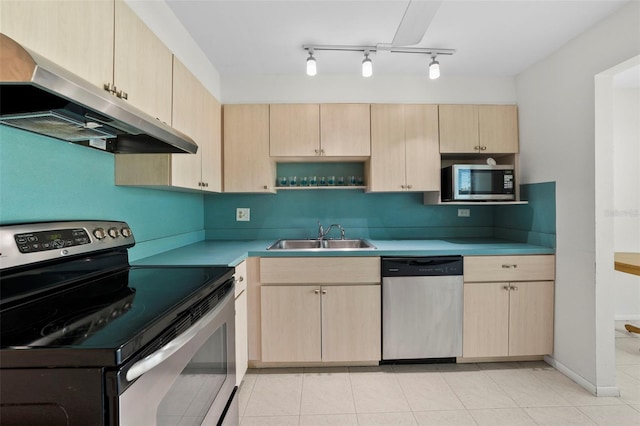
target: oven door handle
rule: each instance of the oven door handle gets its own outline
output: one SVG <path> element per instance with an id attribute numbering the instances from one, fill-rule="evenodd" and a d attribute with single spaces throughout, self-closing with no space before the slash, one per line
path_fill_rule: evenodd
<path id="1" fill-rule="evenodd" d="M 213 310 L 208 313 L 183 333 L 178 336 L 170 342 L 158 350 L 133 364 L 126 374 L 126 380 L 132 381 L 154 368 L 172 356 L 192 339 L 215 318 L 233 296 L 233 291 L 230 291 Z"/>

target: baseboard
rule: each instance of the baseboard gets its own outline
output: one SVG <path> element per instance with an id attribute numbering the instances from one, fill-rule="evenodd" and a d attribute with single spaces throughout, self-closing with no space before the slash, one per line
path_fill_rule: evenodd
<path id="1" fill-rule="evenodd" d="M 624 314 L 622 315 L 615 315 L 615 320 L 618 321 L 639 321 L 640 319 L 640 314 Z"/>
<path id="2" fill-rule="evenodd" d="M 544 360 L 560 372 L 585 389 L 592 394 L 599 397 L 620 397 L 620 392 L 618 386 L 603 386 L 597 387 L 587 380 L 552 357 L 550 356 L 545 356 Z"/>

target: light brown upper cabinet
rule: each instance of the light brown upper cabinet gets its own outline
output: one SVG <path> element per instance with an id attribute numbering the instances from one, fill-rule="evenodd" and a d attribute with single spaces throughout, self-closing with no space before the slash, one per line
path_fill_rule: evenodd
<path id="1" fill-rule="evenodd" d="M 326 156 L 356 157 L 369 156 L 371 152 L 370 141 L 370 106 L 366 104 L 320 104 L 320 143 L 321 155 Z"/>
<path id="2" fill-rule="evenodd" d="M 275 192 L 275 164 L 269 157 L 269 104 L 248 104 L 246 105 L 224 105 L 223 116 L 224 192 L 243 192 L 254 193 Z"/>
<path id="3" fill-rule="evenodd" d="M 114 95 L 127 100 L 132 105 L 171 126 L 172 66 L 172 53 L 122 0 L 74 1 L 26 1 L 2 0 L 1 7 L 0 31 L 30 49 L 97 86 L 101 88 L 108 88 Z"/>
<path id="4" fill-rule="evenodd" d="M 270 109 L 270 156 L 277 157 L 366 157 L 370 155 L 370 127 L 369 104 L 271 104 Z"/>
<path id="5" fill-rule="evenodd" d="M 173 88 L 173 112 L 172 117 L 173 127 L 194 139 L 198 146 L 197 154 L 117 154 L 115 162 L 116 185 L 141 186 L 174 189 L 182 189 L 213 192 L 222 192 L 221 105 L 178 59 L 174 57 Z"/>
<path id="6" fill-rule="evenodd" d="M 373 104 L 371 108 L 371 156 L 369 172 L 369 191 L 375 192 L 416 191 L 438 191 L 440 187 L 440 156 L 438 146 L 438 107 L 434 105 L 417 105 Z"/>
<path id="7" fill-rule="evenodd" d="M 113 82 L 114 1 L 41 1 L 3 0 L 0 4 L 0 32 L 12 38 L 25 47 L 37 53 L 97 86 L 102 87 L 104 83 Z"/>
<path id="8" fill-rule="evenodd" d="M 320 155 L 319 104 L 273 104 L 269 106 L 270 110 L 269 123 L 270 155 L 275 157 L 282 156 L 307 156 Z"/>
<path id="9" fill-rule="evenodd" d="M 122 0 L 115 0 L 115 24 L 114 59 L 113 66 L 114 74 L 112 83 L 115 88 L 116 95 L 124 98 L 126 93 L 126 100 L 134 106 L 165 123 L 171 125 L 172 89 L 172 53 Z"/>
<path id="10" fill-rule="evenodd" d="M 503 153 L 518 153 L 518 126 L 517 107 L 513 105 L 439 105 L 439 123 L 440 153 L 445 154 L 468 153 L 484 154 Z"/>

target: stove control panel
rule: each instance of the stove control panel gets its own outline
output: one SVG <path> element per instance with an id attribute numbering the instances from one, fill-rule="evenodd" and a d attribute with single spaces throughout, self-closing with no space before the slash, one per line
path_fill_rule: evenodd
<path id="1" fill-rule="evenodd" d="M 89 253 L 95 251 L 123 247 L 132 247 L 135 243 L 132 231 L 125 222 L 103 221 L 76 221 L 72 222 L 50 222 L 0 226 L 0 269 L 42 261 L 70 255 Z"/>
<path id="2" fill-rule="evenodd" d="M 74 229 L 65 229 L 16 234 L 14 237 L 20 253 L 26 253 L 57 249 L 90 243 L 89 237 L 85 229 L 79 228 Z"/>

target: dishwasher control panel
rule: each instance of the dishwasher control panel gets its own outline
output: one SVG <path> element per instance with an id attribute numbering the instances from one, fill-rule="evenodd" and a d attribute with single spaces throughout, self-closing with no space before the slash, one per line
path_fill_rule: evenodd
<path id="1" fill-rule="evenodd" d="M 462 256 L 431 256 L 429 257 L 383 257 L 381 261 L 382 263 L 382 277 L 388 277 L 430 276 L 448 276 L 463 275 L 463 260 Z"/>

